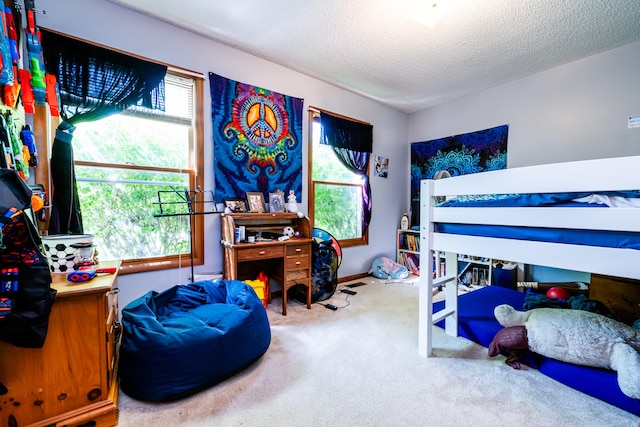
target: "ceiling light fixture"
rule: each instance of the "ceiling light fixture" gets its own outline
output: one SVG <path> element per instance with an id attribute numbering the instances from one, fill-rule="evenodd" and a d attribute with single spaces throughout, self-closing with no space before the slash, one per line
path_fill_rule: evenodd
<path id="1" fill-rule="evenodd" d="M 411 12 L 414 19 L 419 22 L 431 28 L 435 27 L 438 22 L 448 13 L 452 6 L 453 0 L 423 0 L 419 1 L 412 1 L 413 12 Z"/>

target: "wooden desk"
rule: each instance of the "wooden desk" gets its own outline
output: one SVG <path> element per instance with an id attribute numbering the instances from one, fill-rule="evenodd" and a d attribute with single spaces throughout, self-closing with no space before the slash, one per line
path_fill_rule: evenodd
<path id="1" fill-rule="evenodd" d="M 311 260 L 312 244 L 311 231 L 308 218 L 299 218 L 296 214 L 288 213 L 271 213 L 267 214 L 221 214 L 221 231 L 223 250 L 223 278 L 229 280 L 254 280 L 261 271 L 280 283 L 282 287 L 282 313 L 286 316 L 287 292 L 293 285 L 301 285 L 306 286 L 307 290 L 306 298 L 307 308 L 311 308 L 311 279 L 312 269 Z M 268 242 L 247 243 L 241 242 L 235 244 L 235 227 L 244 226 L 247 234 L 252 234 L 261 231 L 281 232 L 286 225 L 292 227 L 301 235 L 288 240 Z"/>
<path id="2" fill-rule="evenodd" d="M 39 349 L 20 348 L 0 341 L 0 380 L 9 390 L 0 401 L 0 426 L 8 425 L 40 427 L 56 425 L 74 426 L 87 425 L 98 427 L 115 426 L 118 421 L 118 411 L 117 352 L 120 328 L 118 320 L 117 289 L 117 274 L 100 275 L 88 282 L 75 284 L 67 281 L 65 274 L 52 274 L 53 281 L 51 286 L 58 291 L 50 314 L 48 332 L 44 346 Z M 120 261 L 100 263 L 100 267 L 120 267 Z"/>

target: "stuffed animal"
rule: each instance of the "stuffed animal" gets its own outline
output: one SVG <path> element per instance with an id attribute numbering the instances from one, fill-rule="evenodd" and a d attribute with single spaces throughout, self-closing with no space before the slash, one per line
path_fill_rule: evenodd
<path id="1" fill-rule="evenodd" d="M 509 340 L 510 331 L 520 334 L 523 326 L 528 347 L 532 351 L 544 356 L 570 363 L 614 370 L 618 375 L 618 383 L 622 392 L 629 397 L 640 399 L 640 331 L 605 316 L 588 311 L 552 308 L 538 308 L 522 312 L 504 304 L 496 307 L 494 313 L 497 320 L 506 329 L 497 333 L 490 347 L 490 357 L 499 354 L 498 349 L 508 348 L 512 343 L 499 343 L 503 339 Z"/>
<path id="2" fill-rule="evenodd" d="M 372 266 L 370 272 L 368 273 L 380 279 L 404 279 L 408 277 L 408 269 L 404 266 L 395 262 L 391 259 L 387 257 L 378 257 L 372 262 Z"/>

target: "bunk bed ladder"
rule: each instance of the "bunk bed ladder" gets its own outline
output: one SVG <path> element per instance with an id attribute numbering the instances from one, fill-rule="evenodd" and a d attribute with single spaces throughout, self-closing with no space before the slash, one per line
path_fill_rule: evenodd
<path id="1" fill-rule="evenodd" d="M 420 257 L 422 268 L 419 283 L 419 328 L 418 351 L 421 356 L 428 357 L 432 355 L 432 328 L 435 323 L 445 320 L 445 332 L 449 335 L 458 336 L 457 254 L 448 252 L 444 255 L 445 261 L 445 275 L 441 275 L 440 263 L 442 256 L 441 252 L 433 248 L 433 242 L 431 238 L 433 230 L 432 213 L 435 205 L 433 184 L 433 180 L 423 180 L 421 184 L 420 219 Z M 440 288 L 445 292 L 445 308 L 435 313 L 433 311 L 433 295 Z M 435 272 L 430 269 L 432 259 L 435 259 Z"/>

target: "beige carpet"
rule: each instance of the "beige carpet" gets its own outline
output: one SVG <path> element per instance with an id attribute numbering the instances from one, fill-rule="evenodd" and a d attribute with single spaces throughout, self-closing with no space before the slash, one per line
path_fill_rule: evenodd
<path id="1" fill-rule="evenodd" d="M 295 301 L 289 304 L 287 317 L 281 315 L 281 299 L 274 300 L 268 309 L 272 332 L 272 345 L 262 358 L 243 372 L 194 396 L 170 403 L 144 403 L 120 394 L 120 427 L 204 426 L 492 426 L 629 426 L 638 427 L 638 417 L 567 387 L 533 370 L 517 371 L 506 365 L 502 357 L 489 358 L 485 348 L 462 338 L 449 337 L 435 327 L 434 358 L 421 358 L 417 351 L 417 286 L 405 283 L 386 283 L 373 279 L 364 279 L 367 285 L 355 288 L 356 296 L 337 293 L 329 302 L 342 308 L 335 312 L 315 303 L 310 310 Z"/>

